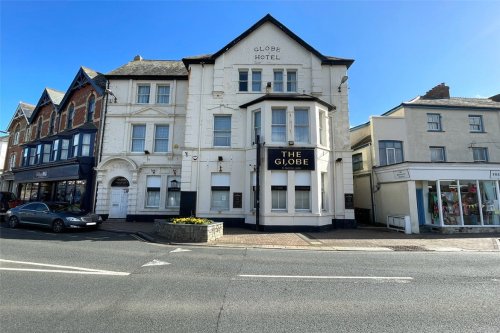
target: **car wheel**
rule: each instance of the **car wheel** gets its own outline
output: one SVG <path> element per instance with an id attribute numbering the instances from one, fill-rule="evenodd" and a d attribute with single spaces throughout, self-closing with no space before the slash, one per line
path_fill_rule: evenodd
<path id="1" fill-rule="evenodd" d="M 19 219 L 15 216 L 11 216 L 9 219 L 9 224 L 10 228 L 15 228 L 19 226 Z"/>
<path id="2" fill-rule="evenodd" d="M 53 222 L 52 227 L 53 232 L 58 233 L 62 232 L 64 229 L 64 222 L 62 220 L 58 219 Z"/>

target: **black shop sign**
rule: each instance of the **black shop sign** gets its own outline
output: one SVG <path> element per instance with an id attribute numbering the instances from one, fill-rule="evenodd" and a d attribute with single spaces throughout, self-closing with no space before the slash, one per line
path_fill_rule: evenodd
<path id="1" fill-rule="evenodd" d="M 315 170 L 315 160 L 314 149 L 306 149 L 270 148 L 267 150 L 268 154 L 268 170 Z"/>

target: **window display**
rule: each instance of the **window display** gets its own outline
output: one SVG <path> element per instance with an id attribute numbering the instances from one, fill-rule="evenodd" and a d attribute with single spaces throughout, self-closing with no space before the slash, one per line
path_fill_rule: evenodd
<path id="1" fill-rule="evenodd" d="M 460 211 L 460 205 L 458 193 L 458 187 L 456 181 L 441 181 L 440 184 L 441 195 L 442 205 L 442 213 L 443 223 L 446 225 L 457 225 L 461 224 Z"/>
<path id="2" fill-rule="evenodd" d="M 500 225 L 500 204 L 496 188 L 496 181 L 479 181 L 479 186 L 481 194 L 482 210 L 484 225 Z"/>
<path id="3" fill-rule="evenodd" d="M 462 202 L 463 211 L 464 225 L 481 225 L 480 219 L 479 206 L 477 190 L 477 185 L 475 180 L 460 180 L 460 186 Z"/>

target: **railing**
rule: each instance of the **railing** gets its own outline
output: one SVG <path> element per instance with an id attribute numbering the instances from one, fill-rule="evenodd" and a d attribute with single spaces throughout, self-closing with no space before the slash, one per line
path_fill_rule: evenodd
<path id="1" fill-rule="evenodd" d="M 387 228 L 393 230 L 402 231 L 406 234 L 411 234 L 411 225 L 410 218 L 409 216 L 397 215 L 390 215 L 388 216 L 387 217 Z"/>

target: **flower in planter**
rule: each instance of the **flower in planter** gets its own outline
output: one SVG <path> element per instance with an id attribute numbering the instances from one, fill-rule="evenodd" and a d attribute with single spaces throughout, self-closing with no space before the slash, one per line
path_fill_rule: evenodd
<path id="1" fill-rule="evenodd" d="M 189 217 L 184 217 L 182 218 L 176 218 L 172 219 L 172 223 L 175 224 L 210 224 L 214 221 L 205 218 Z"/>

